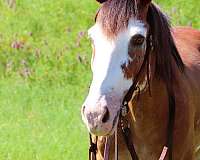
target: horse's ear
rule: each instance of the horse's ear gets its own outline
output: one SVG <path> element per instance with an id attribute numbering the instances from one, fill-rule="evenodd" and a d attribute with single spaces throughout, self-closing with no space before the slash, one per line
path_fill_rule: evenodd
<path id="1" fill-rule="evenodd" d="M 97 2 L 102 3 L 106 2 L 108 0 L 96 0 Z"/>

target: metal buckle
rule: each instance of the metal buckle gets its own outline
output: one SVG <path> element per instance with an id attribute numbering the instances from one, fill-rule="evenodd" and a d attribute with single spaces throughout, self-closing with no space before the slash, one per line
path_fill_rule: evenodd
<path id="1" fill-rule="evenodd" d="M 128 109 L 129 111 L 128 106 L 128 102 L 125 101 L 121 107 L 121 116 L 125 117 L 128 113 Z"/>
<path id="2" fill-rule="evenodd" d="M 128 120 L 125 118 L 121 118 L 120 122 L 121 128 L 123 132 L 128 128 L 129 129 L 130 128 L 130 124 Z"/>

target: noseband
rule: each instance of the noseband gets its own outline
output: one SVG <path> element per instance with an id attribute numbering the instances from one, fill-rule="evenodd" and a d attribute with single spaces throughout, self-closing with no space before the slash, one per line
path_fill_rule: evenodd
<path id="1" fill-rule="evenodd" d="M 146 65 L 147 75 L 147 79 L 149 91 L 150 96 L 151 94 L 150 86 L 149 69 L 149 55 L 154 51 L 153 38 L 151 34 L 149 34 L 147 40 L 147 49 L 144 58 L 143 62 L 138 73 L 135 77 L 132 85 L 129 89 L 123 100 L 122 104 L 120 108 L 119 120 L 119 124 L 118 124 L 121 130 L 128 150 L 132 158 L 132 160 L 139 160 L 138 156 L 135 150 L 134 143 L 132 139 L 132 136 L 130 128 L 130 124 L 127 116 L 129 111 L 129 107 L 128 104 L 131 100 L 134 93 L 134 92 L 138 90 L 138 81 L 140 77 L 141 73 L 142 73 Z M 167 136 L 166 138 L 167 140 L 159 159 L 159 160 L 163 160 L 166 157 L 167 151 L 169 160 L 174 160 L 172 159 L 173 141 L 173 133 L 175 117 L 175 100 L 174 96 L 173 91 L 172 92 L 168 86 L 167 87 L 169 106 L 169 116 L 167 132 Z M 97 145 L 98 137 L 95 138 L 95 142 L 93 142 L 91 134 L 90 135 L 90 141 L 89 156 L 89 160 L 95 160 L 97 159 L 96 155 L 98 150 Z M 104 152 L 104 160 L 108 160 L 108 155 L 105 155 L 110 151 L 107 151 L 109 147 L 108 146 L 107 142 L 106 141 Z M 115 149 L 116 153 L 115 156 L 115 160 L 118 160 L 118 145 L 117 143 Z M 117 135 L 115 135 L 115 141 L 116 143 L 116 139 Z"/>

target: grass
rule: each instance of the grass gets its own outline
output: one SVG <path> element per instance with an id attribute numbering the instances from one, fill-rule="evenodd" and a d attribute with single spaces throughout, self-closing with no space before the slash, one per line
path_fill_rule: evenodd
<path id="1" fill-rule="evenodd" d="M 80 113 L 80 107 L 87 93 L 87 88 L 91 78 L 89 62 L 90 62 L 90 45 L 86 35 L 86 30 L 94 23 L 94 16 L 98 5 L 95 1 L 87 0 L 82 1 L 74 0 L 75 1 L 65 0 L 58 1 L 50 0 L 16 0 L 16 7 L 10 8 L 5 2 L 5 0 L 0 0 L 0 160 L 80 160 L 87 159 L 87 150 L 88 140 L 86 129 L 82 123 Z M 192 0 L 189 2 L 185 0 L 156 0 L 161 6 L 172 18 L 173 25 L 191 25 L 196 28 L 200 29 L 200 8 L 199 10 L 200 1 Z"/>

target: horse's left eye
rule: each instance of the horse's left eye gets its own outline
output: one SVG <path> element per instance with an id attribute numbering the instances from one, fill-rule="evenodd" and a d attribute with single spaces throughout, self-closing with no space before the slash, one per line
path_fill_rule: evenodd
<path id="1" fill-rule="evenodd" d="M 138 46 L 143 44 L 145 39 L 146 38 L 142 35 L 140 34 L 136 34 L 138 35 L 135 35 L 131 38 L 130 43 L 135 46 Z"/>

